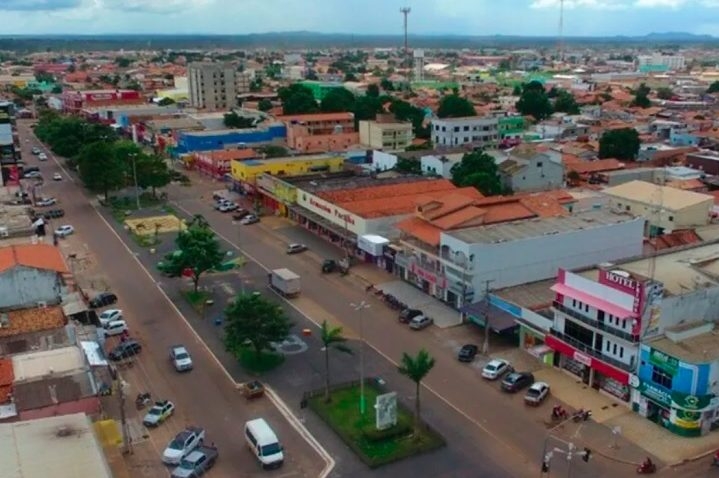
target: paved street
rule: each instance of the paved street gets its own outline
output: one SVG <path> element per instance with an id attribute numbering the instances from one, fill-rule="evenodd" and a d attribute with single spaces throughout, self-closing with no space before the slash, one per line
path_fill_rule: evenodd
<path id="1" fill-rule="evenodd" d="M 155 450 L 161 451 L 173 435 L 188 424 L 201 425 L 207 429 L 208 440 L 214 441 L 220 450 L 220 459 L 209 477 L 265 476 L 249 453 L 243 440 L 242 425 L 247 420 L 261 415 L 274 426 L 287 450 L 287 463 L 274 475 L 285 477 L 318 477 L 325 463 L 267 398 L 248 405 L 239 394 L 223 369 L 172 305 L 165 298 L 153 280 L 144 271 L 116 235 L 90 205 L 86 196 L 78 186 L 66 178 L 63 182 L 47 182 L 42 191 L 44 195 L 57 197 L 67 214 L 60 222 L 75 225 L 78 238 L 87 250 L 93 251 L 113 290 L 120 298 L 119 307 L 123 309 L 131 329 L 131 335 L 139 339 L 144 346 L 141 356 L 127 376 L 131 384 L 130 398 L 139 391 L 150 391 L 154 397 L 172 399 L 177 405 L 177 414 L 156 430 L 150 431 L 148 441 Z M 186 344 L 193 355 L 195 370 L 188 374 L 178 375 L 170 365 L 168 355 L 169 346 L 178 343 Z M 31 145 L 23 142 L 28 135 L 27 123 L 18 120 L 18 130 L 25 150 L 23 156 L 32 162 Z M 53 160 L 39 164 L 46 179 L 59 170 Z M 159 461 L 158 453 L 146 459 Z M 151 476 L 159 476 L 153 465 Z"/>

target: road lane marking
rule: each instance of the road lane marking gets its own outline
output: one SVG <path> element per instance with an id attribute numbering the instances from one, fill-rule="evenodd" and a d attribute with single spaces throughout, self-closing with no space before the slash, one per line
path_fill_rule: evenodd
<path id="1" fill-rule="evenodd" d="M 202 339 L 179 309 L 172 301 L 146 268 L 121 237 L 103 216 L 95 205 L 91 203 L 91 206 L 100 219 L 117 239 L 118 239 L 124 248 L 137 263 L 150 280 L 157 285 L 159 290 L 167 302 L 185 324 L 198 342 L 202 345 L 219 367 L 233 386 L 237 388 L 238 384 L 210 348 Z M 297 432 L 315 451 L 322 458 L 325 463 L 325 467 L 318 478 L 327 478 L 335 466 L 335 461 L 331 456 L 314 437 L 285 404 L 280 397 L 275 394 L 269 387 L 266 387 L 266 392 L 275 406 L 290 424 Z"/>
<path id="2" fill-rule="evenodd" d="M 422 386 L 428 391 L 452 409 L 481 430 L 514 453 L 517 453 L 525 459 L 525 464 L 534 461 L 524 451 L 494 433 L 486 426 L 479 421 L 473 418 L 456 406 L 430 386 L 423 383 Z M 246 257 L 258 265 L 268 273 L 272 270 L 231 240 L 218 231 L 213 229 L 216 235 L 232 246 Z M 306 314 L 292 302 L 273 289 L 269 288 L 278 298 L 317 327 L 321 329 L 321 324 Z M 370 343 L 366 342 L 369 347 L 395 367 L 400 366 L 397 362 Z M 176 201 L 171 201 L 175 206 L 189 216 L 192 217 L 194 214 Z"/>

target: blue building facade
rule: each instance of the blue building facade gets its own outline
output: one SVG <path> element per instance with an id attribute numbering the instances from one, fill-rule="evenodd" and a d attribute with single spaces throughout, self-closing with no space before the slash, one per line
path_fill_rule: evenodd
<path id="1" fill-rule="evenodd" d="M 201 151 L 208 151 L 212 150 L 225 149 L 225 146 L 243 144 L 249 145 L 272 142 L 286 139 L 287 132 L 284 124 L 275 124 L 264 128 L 250 129 L 224 130 L 213 132 L 201 132 L 187 131 L 179 133 L 178 138 L 176 152 L 178 154 L 183 154 Z"/>
<path id="2" fill-rule="evenodd" d="M 670 132 L 670 144 L 673 146 L 685 147 L 692 146 L 697 146 L 700 141 L 699 137 L 691 133 L 684 131 L 680 131 L 673 129 Z"/>
<path id="3" fill-rule="evenodd" d="M 717 366 L 716 362 L 694 363 L 673 356 L 653 346 L 654 342 L 641 344 L 639 364 L 636 375 L 631 377 L 632 395 L 632 407 L 634 411 L 675 433 L 684 436 L 699 436 L 707 434 L 711 429 L 716 416 L 719 403 L 712 392 L 712 376 Z"/>

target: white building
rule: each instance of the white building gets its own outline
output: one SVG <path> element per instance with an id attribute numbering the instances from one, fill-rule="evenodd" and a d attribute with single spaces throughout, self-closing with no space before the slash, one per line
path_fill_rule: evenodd
<path id="1" fill-rule="evenodd" d="M 479 147 L 483 147 L 488 146 L 492 147 L 497 145 L 499 136 L 498 129 L 498 118 L 490 116 L 481 117 L 476 115 L 475 117 L 433 119 L 431 126 L 431 136 L 433 144 L 437 147 L 454 147 L 464 145 L 473 145 Z"/>
<path id="2" fill-rule="evenodd" d="M 658 65 L 665 66 L 670 70 L 682 70 L 685 68 L 686 58 L 680 55 L 667 55 L 655 54 L 653 55 L 643 55 L 637 57 L 637 64 L 639 68 L 647 66 L 653 66 Z"/>
<path id="3" fill-rule="evenodd" d="M 461 162 L 461 161 L 465 153 L 456 153 L 445 155 L 435 154 L 423 156 L 420 158 L 421 170 L 423 174 L 440 176 L 448 179 L 452 178 L 451 170 L 453 166 Z"/>
<path id="4" fill-rule="evenodd" d="M 188 67 L 188 82 L 190 105 L 195 108 L 213 110 L 227 110 L 237 106 L 237 77 L 235 68 L 232 64 L 205 62 L 193 62 Z"/>

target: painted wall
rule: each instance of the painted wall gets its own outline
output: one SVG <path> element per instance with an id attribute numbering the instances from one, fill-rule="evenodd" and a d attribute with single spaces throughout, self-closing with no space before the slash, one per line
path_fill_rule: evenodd
<path id="1" fill-rule="evenodd" d="M 233 130 L 219 131 L 215 134 L 209 135 L 205 133 L 199 134 L 192 132 L 180 132 L 178 136 L 178 149 L 182 152 L 206 151 L 208 150 L 225 149 L 225 146 L 243 143 L 247 144 L 266 143 L 272 142 L 278 140 L 283 140 L 286 136 L 286 128 L 284 124 L 276 124 L 263 129 Z"/>
<path id="2" fill-rule="evenodd" d="M 655 349 L 651 348 L 651 344 L 642 344 L 640 348 L 640 361 L 637 374 L 640 379 L 651 383 L 656 386 L 661 386 L 652 380 L 652 373 L 655 367 L 673 376 L 671 391 L 676 391 L 693 395 L 704 395 L 711 392 L 709 378 L 710 376 L 711 364 L 707 363 L 697 364 L 687 363 L 680 360 Z"/>
<path id="3" fill-rule="evenodd" d="M 665 208 L 658 209 L 657 205 L 649 205 L 626 198 L 622 198 L 610 196 L 610 207 L 617 210 L 626 211 L 644 217 L 652 225 L 663 228 L 670 231 L 672 230 L 708 224 L 710 219 L 710 214 L 714 204 L 713 198 L 707 195 L 707 200 L 695 205 L 678 210 L 673 211 Z"/>
<path id="4" fill-rule="evenodd" d="M 49 304 L 58 303 L 60 295 L 62 291 L 60 279 L 55 272 L 21 266 L 16 266 L 0 275 L 0 308 L 22 305 L 33 305 L 43 300 Z"/>
<path id="5" fill-rule="evenodd" d="M 231 173 L 234 180 L 244 182 L 253 183 L 258 175 L 263 173 L 282 176 L 295 176 L 314 173 L 313 168 L 324 167 L 328 168 L 325 172 L 333 172 L 342 171 L 344 164 L 344 158 L 340 156 L 325 156 L 316 158 L 289 157 L 280 159 L 232 161 L 231 169 Z"/>
<path id="6" fill-rule="evenodd" d="M 511 188 L 515 192 L 529 192 L 555 189 L 561 186 L 564 181 L 564 168 L 562 164 L 553 162 L 547 155 L 542 154 L 534 157 L 530 160 L 528 165 L 510 176 L 505 176 L 504 181 L 506 186 Z"/>
<path id="7" fill-rule="evenodd" d="M 75 401 L 65 402 L 52 406 L 29 410 L 20 411 L 18 414 L 18 421 L 30 420 L 35 419 L 63 415 L 68 415 L 78 413 L 83 413 L 91 416 L 99 414 L 101 409 L 99 397 L 95 396 L 90 396 Z"/>
<path id="8" fill-rule="evenodd" d="M 387 153 L 382 151 L 374 150 L 372 153 L 372 170 L 377 171 L 384 171 L 389 170 L 395 167 L 399 158 L 395 154 Z"/>

